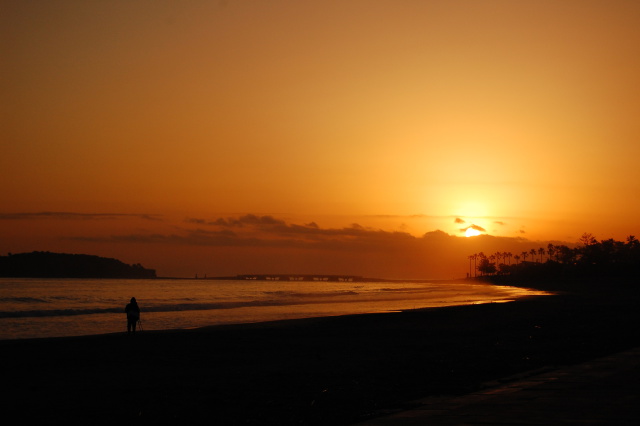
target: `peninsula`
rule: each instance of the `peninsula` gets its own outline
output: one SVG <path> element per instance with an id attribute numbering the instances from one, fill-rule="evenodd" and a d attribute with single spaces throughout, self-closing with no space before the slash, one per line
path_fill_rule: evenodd
<path id="1" fill-rule="evenodd" d="M 30 253 L 10 254 L 0 257 L 0 277 L 61 278 L 156 278 L 156 272 L 152 269 L 147 269 L 138 263 L 133 265 L 126 264 L 116 259 L 83 254 L 70 254 L 35 251 Z"/>

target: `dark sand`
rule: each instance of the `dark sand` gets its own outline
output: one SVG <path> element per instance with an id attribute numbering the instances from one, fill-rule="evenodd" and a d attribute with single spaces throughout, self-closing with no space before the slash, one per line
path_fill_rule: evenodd
<path id="1" fill-rule="evenodd" d="M 411 400 L 432 395 L 454 395 L 476 390 L 489 381 L 543 368 L 568 365 L 640 345 L 638 297 L 619 291 L 614 294 L 566 295 L 529 298 L 513 303 L 479 305 L 393 313 L 323 318 L 167 332 L 144 332 L 132 337 L 122 334 L 72 338 L 0 341 L 3 394 L 2 411 L 5 420 L 16 414 L 20 421 L 59 424 L 327 424 L 348 424 L 393 410 L 411 407 Z"/>

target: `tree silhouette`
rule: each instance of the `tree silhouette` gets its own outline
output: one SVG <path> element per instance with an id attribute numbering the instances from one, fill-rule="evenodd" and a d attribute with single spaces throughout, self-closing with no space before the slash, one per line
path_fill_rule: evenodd
<path id="1" fill-rule="evenodd" d="M 482 275 L 488 275 L 495 274 L 496 270 L 496 268 L 495 263 L 491 262 L 490 259 L 492 256 L 488 257 L 490 258 L 484 257 L 482 258 L 478 267 L 478 268 Z"/>
<path id="2" fill-rule="evenodd" d="M 552 260 L 555 254 L 556 250 L 555 246 L 551 243 L 549 243 L 547 247 L 548 260 Z"/>
<path id="3" fill-rule="evenodd" d="M 589 233 L 583 233 L 579 240 L 579 242 L 582 246 L 587 247 L 592 245 L 596 245 L 597 241 L 593 235 Z"/>
<path id="4" fill-rule="evenodd" d="M 520 255 L 513 256 L 508 252 L 498 252 L 488 257 L 481 252 L 474 256 L 478 263 L 475 268 L 483 276 L 487 275 L 492 276 L 497 273 L 501 276 L 512 276 L 523 282 L 535 280 L 539 282 L 558 282 L 564 280 L 580 283 L 586 282 L 597 283 L 608 283 L 610 279 L 621 280 L 625 282 L 636 282 L 637 271 L 640 267 L 640 240 L 631 234 L 625 241 L 617 241 L 613 239 L 597 240 L 592 234 L 583 233 L 574 249 L 564 245 L 548 244 L 546 249 L 542 247 L 523 251 Z M 510 264 L 511 256 L 516 260 L 515 266 Z M 527 262 L 528 255 L 532 255 L 532 262 Z M 508 260 L 509 264 L 501 263 L 495 263 Z M 547 254 L 546 263 L 544 258 Z M 600 278 L 611 278 L 604 280 Z"/>
<path id="5" fill-rule="evenodd" d="M 479 255 L 478 254 L 474 254 L 474 277 L 477 276 L 477 261 L 479 257 Z"/>

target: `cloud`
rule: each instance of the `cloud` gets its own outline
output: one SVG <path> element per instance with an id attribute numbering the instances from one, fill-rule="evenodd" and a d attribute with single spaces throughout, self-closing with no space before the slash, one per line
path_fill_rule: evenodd
<path id="1" fill-rule="evenodd" d="M 67 237 L 63 239 L 78 241 L 111 243 L 115 242 L 126 243 L 165 244 L 191 245 L 202 246 L 226 246 L 239 245 L 233 242 L 237 240 L 236 234 L 230 231 L 209 231 L 196 230 L 180 234 L 175 233 L 169 234 L 151 233 L 153 234 L 123 234 L 104 237 Z"/>
<path id="2" fill-rule="evenodd" d="M 189 218 L 188 218 L 183 221 L 187 223 L 198 224 L 203 224 L 201 225 L 207 224 L 207 221 L 203 219 Z"/>
<path id="3" fill-rule="evenodd" d="M 432 218 L 441 218 L 452 217 L 450 216 L 441 216 L 435 215 L 417 214 L 405 215 L 389 214 L 380 214 L 376 215 L 364 215 L 364 217 L 371 218 L 369 217 L 378 218 L 384 218 L 388 219 L 401 218 L 411 218 L 415 219 Z"/>
<path id="4" fill-rule="evenodd" d="M 504 226 L 505 224 L 504 222 L 500 221 L 494 221 L 494 223 L 499 225 Z"/>
<path id="5" fill-rule="evenodd" d="M 257 233 L 267 236 L 276 237 L 289 237 L 294 236 L 308 238 L 317 238 L 333 236 L 356 235 L 372 229 L 365 228 L 358 224 L 353 224 L 349 227 L 336 229 L 332 228 L 324 229 L 320 228 L 317 223 L 311 222 L 303 225 L 295 224 L 289 224 L 283 220 L 275 218 L 271 216 L 259 216 L 250 214 L 236 218 L 217 218 L 212 220 L 196 219 L 188 219 L 184 221 L 187 223 L 222 229 L 233 229 L 240 234 L 250 232 L 255 235 Z"/>
<path id="6" fill-rule="evenodd" d="M 246 215 L 235 218 L 218 218 L 210 220 L 198 218 L 187 218 L 183 222 L 196 227 L 183 227 L 169 234 L 143 234 L 139 233 L 96 237 L 70 237 L 66 239 L 91 242 L 124 242 L 158 244 L 173 244 L 202 246 L 273 247 L 283 247 L 309 249 L 355 249 L 367 251 L 384 249 L 417 240 L 411 234 L 403 232 L 391 232 L 365 227 L 357 223 L 341 228 L 322 228 L 315 222 L 304 224 L 291 224 L 271 216 Z"/>
<path id="7" fill-rule="evenodd" d="M 458 224 L 462 224 L 466 223 L 465 220 L 462 219 L 458 217 L 456 219 L 455 217 L 454 223 Z"/>
<path id="8" fill-rule="evenodd" d="M 172 261 L 180 265 L 201 254 L 206 253 L 205 263 L 222 275 L 258 270 L 279 273 L 292 270 L 301 272 L 341 273 L 388 278 L 451 278 L 464 276 L 468 269 L 467 255 L 482 252 L 488 253 L 508 251 L 518 253 L 533 248 L 546 247 L 547 243 L 529 241 L 522 237 L 499 237 L 486 234 L 484 228 L 474 224 L 468 226 L 484 233 L 476 238 L 466 238 L 449 234 L 440 230 L 428 232 L 421 236 L 397 231 L 388 231 L 366 227 L 356 223 L 344 227 L 324 228 L 314 222 L 295 224 L 272 216 L 246 215 L 244 216 L 206 219 L 194 218 L 183 220 L 181 225 L 165 232 L 146 232 L 138 230 L 103 236 L 64 237 L 65 240 L 109 245 L 138 246 L 145 252 L 173 252 Z"/>
<path id="9" fill-rule="evenodd" d="M 439 230 L 428 232 L 421 236 L 415 236 L 407 232 L 382 230 L 363 226 L 357 223 L 342 227 L 332 228 L 323 228 L 314 221 L 302 224 L 290 223 L 274 216 L 250 214 L 236 217 L 200 218 L 188 218 L 183 220 L 183 225 L 163 233 L 154 232 L 146 233 L 138 231 L 104 236 L 82 236 L 64 237 L 68 240 L 103 243 L 120 243 L 153 244 L 204 247 L 232 247 L 275 248 L 334 251 L 339 252 L 388 253 L 393 256 L 411 252 L 418 252 L 424 249 L 434 250 L 438 246 L 445 247 L 454 244 L 465 244 L 468 239 L 455 236 Z M 460 229 L 461 233 L 470 228 L 478 231 L 486 235 L 486 229 L 476 224 L 471 224 Z"/>
<path id="10" fill-rule="evenodd" d="M 97 220 L 129 218 L 138 218 L 146 220 L 160 221 L 162 216 L 155 214 L 136 214 L 114 213 L 87 213 L 65 212 L 34 212 L 32 213 L 0 213 L 0 220 L 29 220 L 46 219 L 69 220 Z"/>
<path id="11" fill-rule="evenodd" d="M 282 220 L 276 219 L 271 216 L 260 216 L 249 214 L 236 218 L 218 218 L 213 220 L 209 220 L 192 218 L 185 219 L 185 223 L 192 223 L 210 226 L 231 227 L 258 226 L 282 226 L 287 224 Z"/>
<path id="12" fill-rule="evenodd" d="M 470 226 L 463 228 L 460 229 L 460 232 L 466 232 L 467 230 L 468 229 L 472 229 L 476 230 L 480 232 L 487 232 L 486 229 L 478 225 L 472 224 Z"/>

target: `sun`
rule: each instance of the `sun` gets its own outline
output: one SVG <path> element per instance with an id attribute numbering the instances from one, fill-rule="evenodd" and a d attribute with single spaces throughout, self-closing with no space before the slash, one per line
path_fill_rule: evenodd
<path id="1" fill-rule="evenodd" d="M 468 227 L 465 232 L 465 236 L 467 237 L 471 237 L 480 235 L 481 233 L 479 230 L 475 229 L 472 227 Z"/>

